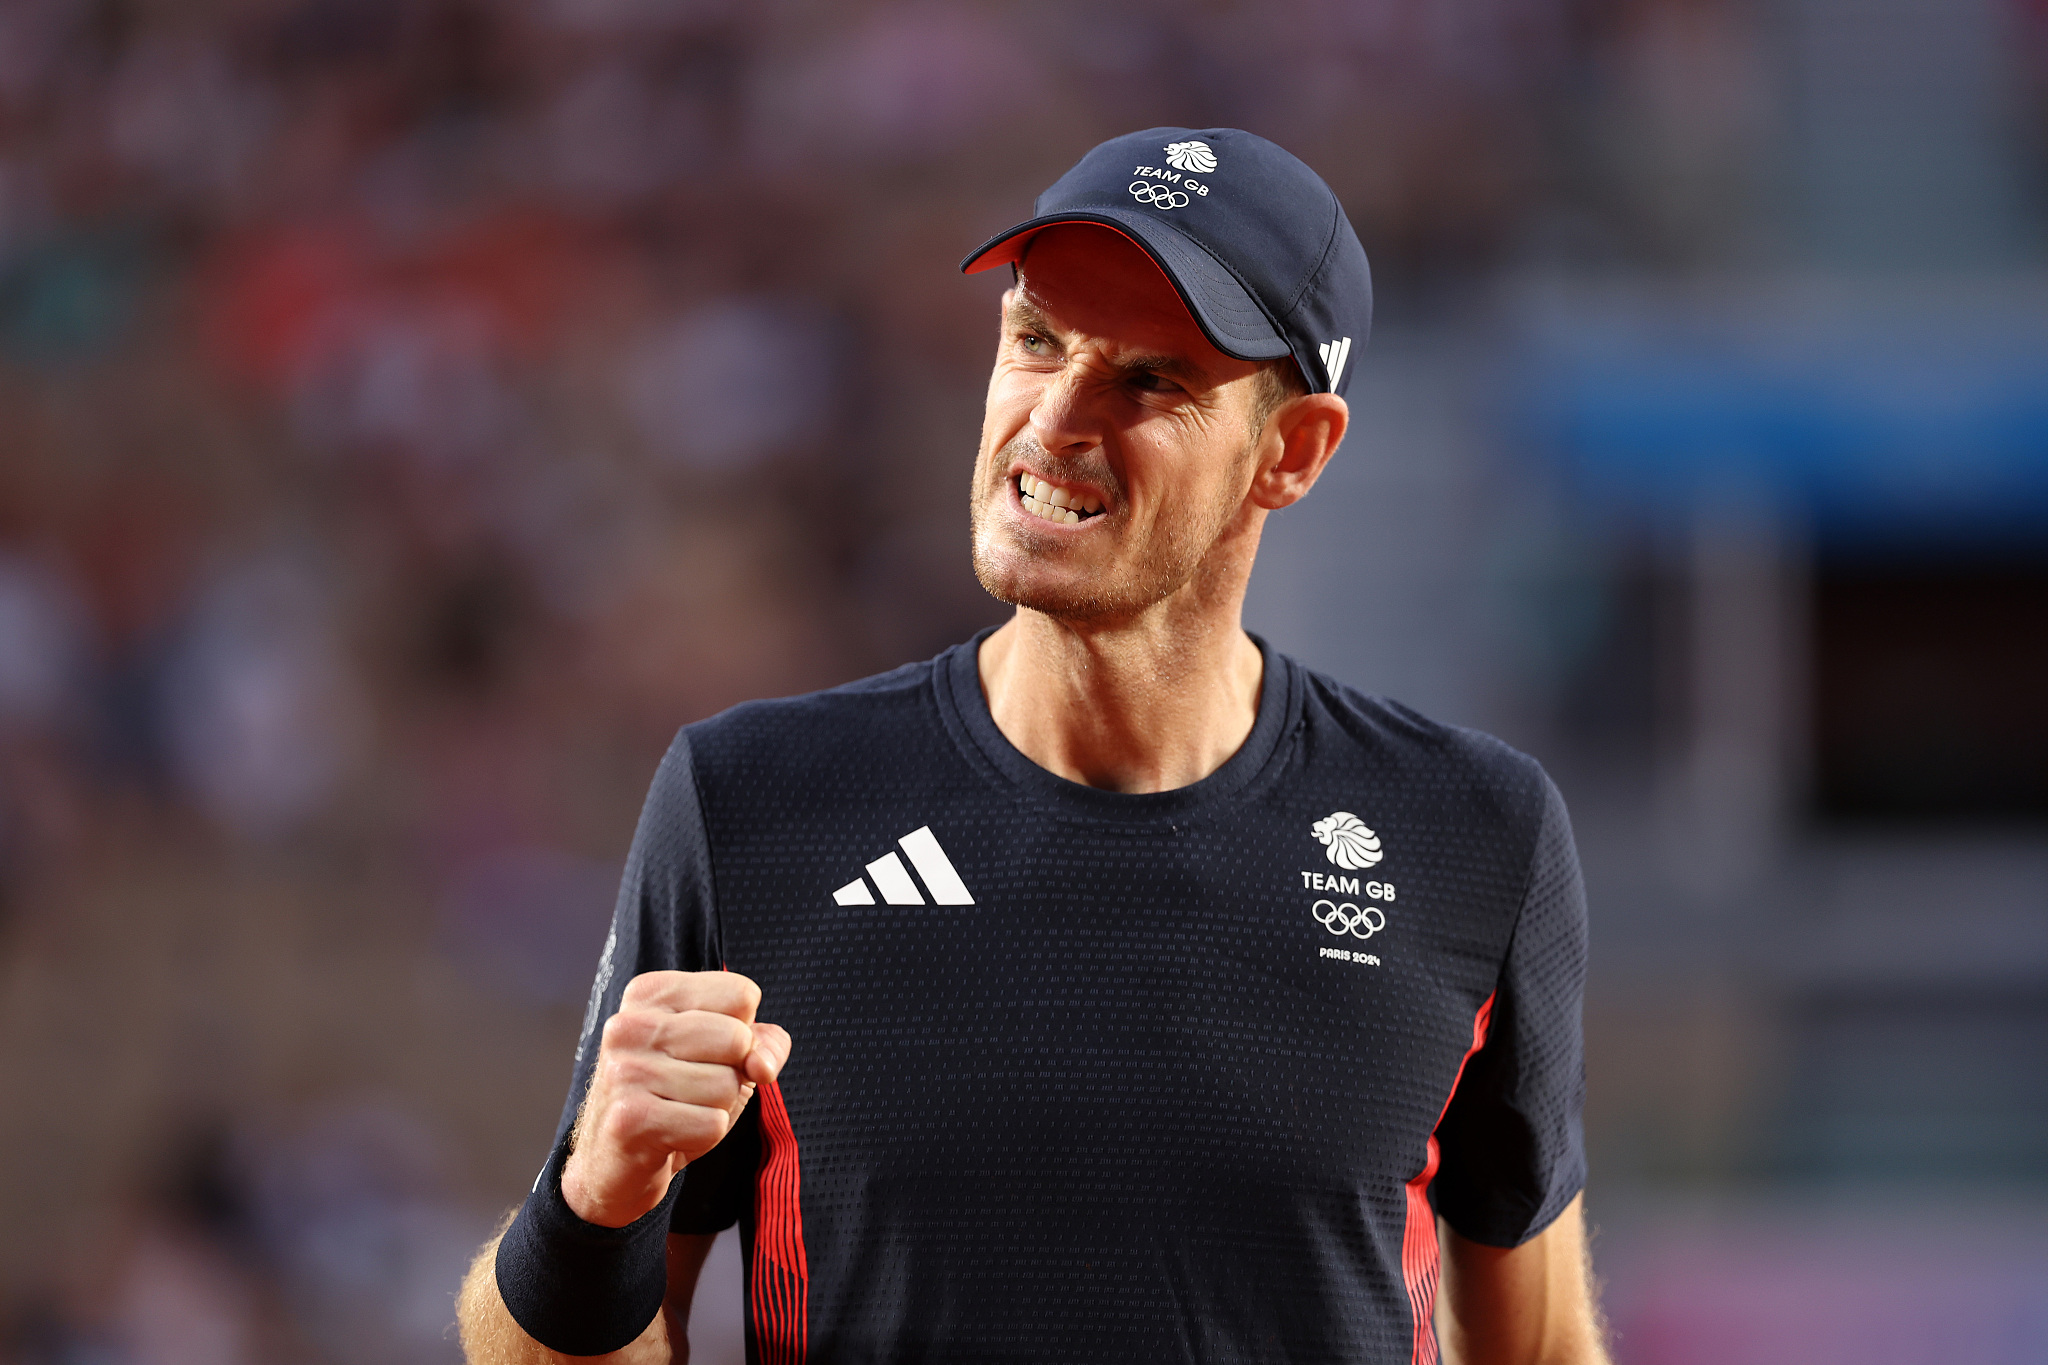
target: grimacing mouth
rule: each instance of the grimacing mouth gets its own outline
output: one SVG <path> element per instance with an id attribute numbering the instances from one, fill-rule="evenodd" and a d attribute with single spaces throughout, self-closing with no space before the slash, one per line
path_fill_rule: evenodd
<path id="1" fill-rule="evenodd" d="M 1029 514 L 1055 524 L 1076 525 L 1103 514 L 1102 500 L 1086 490 L 1071 490 L 1021 470 L 1012 481 L 1017 490 L 1024 510 Z"/>

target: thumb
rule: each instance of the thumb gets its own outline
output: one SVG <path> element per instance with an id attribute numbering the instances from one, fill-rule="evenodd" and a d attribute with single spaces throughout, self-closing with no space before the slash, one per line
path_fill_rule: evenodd
<path id="1" fill-rule="evenodd" d="M 752 1026 L 754 1045 L 743 1064 L 744 1079 L 760 1084 L 774 1083 L 791 1053 L 793 1042 L 788 1032 L 776 1024 L 756 1023 Z"/>

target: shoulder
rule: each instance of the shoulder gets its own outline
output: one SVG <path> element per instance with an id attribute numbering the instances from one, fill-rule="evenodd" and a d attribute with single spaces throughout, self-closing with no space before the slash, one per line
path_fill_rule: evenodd
<path id="1" fill-rule="evenodd" d="M 1534 834 L 1558 799 L 1555 788 L 1537 759 L 1482 731 L 1437 721 L 1397 701 L 1370 695 L 1297 664 L 1304 680 L 1303 725 L 1311 746 L 1334 759 L 1338 752 L 1397 778 L 1402 789 L 1425 803 L 1454 805 Z"/>
<path id="2" fill-rule="evenodd" d="M 951 656 L 950 650 L 935 659 L 914 663 L 823 691 L 789 697 L 749 701 L 683 728 L 677 740 L 699 777 L 739 770 L 759 773 L 764 767 L 813 766 L 838 754 L 863 753 L 902 742 L 907 732 L 938 725 L 932 687 L 933 672 Z"/>

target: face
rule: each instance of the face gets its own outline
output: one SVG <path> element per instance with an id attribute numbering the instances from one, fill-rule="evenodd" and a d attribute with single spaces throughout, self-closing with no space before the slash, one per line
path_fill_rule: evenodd
<path id="1" fill-rule="evenodd" d="M 1000 346 L 989 389 L 972 502 L 974 563 L 983 587 L 1002 600 L 1075 621 L 1131 617 L 1201 581 L 1248 532 L 1255 546 L 1258 514 L 1246 499 L 1254 468 L 1253 414 L 1259 366 L 1221 354 L 1207 341 L 1160 270 L 1140 249 L 1115 231 L 1090 224 L 1043 229 L 1031 244 L 1016 288 L 1006 294 Z"/>

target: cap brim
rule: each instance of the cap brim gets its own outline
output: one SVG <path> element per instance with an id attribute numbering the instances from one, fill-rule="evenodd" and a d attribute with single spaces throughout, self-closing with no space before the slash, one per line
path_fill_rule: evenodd
<path id="1" fill-rule="evenodd" d="M 1226 266 L 1206 250 L 1163 222 L 1158 214 L 1107 208 L 1051 214 L 1018 224 L 986 242 L 961 261 L 962 273 L 975 273 L 1019 260 L 1030 238 L 1044 228 L 1060 224 L 1089 223 L 1109 227 L 1135 243 L 1159 266 L 1209 341 L 1225 354 L 1248 361 L 1275 359 L 1293 354 L 1289 345 L 1254 297 Z"/>

